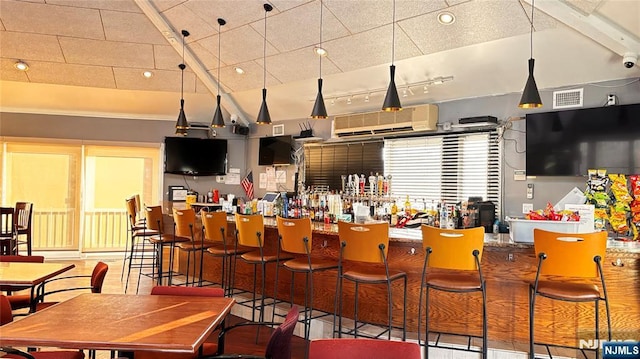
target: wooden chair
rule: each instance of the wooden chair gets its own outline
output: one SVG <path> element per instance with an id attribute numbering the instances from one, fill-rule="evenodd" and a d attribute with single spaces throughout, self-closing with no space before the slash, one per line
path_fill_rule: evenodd
<path id="1" fill-rule="evenodd" d="M 0 255 L 12 255 L 15 246 L 16 236 L 14 212 L 14 208 L 8 207 L 0 207 Z"/>
<path id="2" fill-rule="evenodd" d="M 38 288 L 36 310 L 37 311 L 44 309 L 59 302 L 45 302 L 45 296 L 51 295 L 57 293 L 81 290 L 89 290 L 93 293 L 101 293 L 104 281 L 109 268 L 107 264 L 103 262 L 98 262 L 94 268 L 91 275 L 77 275 L 53 278 L 45 281 Z M 45 292 L 45 285 L 55 282 L 63 281 L 76 280 L 81 278 L 90 278 L 89 286 L 83 286 L 66 288 Z"/>
<path id="3" fill-rule="evenodd" d="M 80 351 L 44 351 L 28 352 L 28 353 L 9 347 L 0 347 L 0 352 L 4 352 L 8 354 L 1 357 L 6 358 L 19 359 L 23 358 L 34 359 L 81 359 L 85 357 L 84 353 Z M 10 302 L 6 295 L 0 295 L 0 326 L 7 324 L 13 321 L 13 316 Z M 1 326 L 0 331 L 1 333 Z"/>
<path id="4" fill-rule="evenodd" d="M 27 255 L 32 256 L 32 228 L 33 204 L 29 202 L 17 202 L 15 206 L 16 235 L 15 254 L 19 254 L 19 245 L 27 245 Z M 20 236 L 25 236 L 24 240 L 20 240 Z"/>
<path id="5" fill-rule="evenodd" d="M 3 291 L 7 293 L 7 298 L 11 306 L 12 311 L 25 308 L 30 308 L 32 304 L 36 299 L 35 288 L 32 286 L 14 286 L 4 285 L 0 287 L 0 291 Z M 0 262 L 17 262 L 40 263 L 44 263 L 44 256 L 32 256 L 10 255 L 0 255 Z M 13 293 L 24 290 L 30 290 L 29 294 Z"/>
<path id="6" fill-rule="evenodd" d="M 387 288 L 388 314 L 388 328 L 376 336 L 376 338 L 388 332 L 388 339 L 391 339 L 391 333 L 393 326 L 393 314 L 392 281 L 403 280 L 403 312 L 402 340 L 406 340 L 406 312 L 407 276 L 405 272 L 390 269 L 388 264 L 387 255 L 389 240 L 389 225 L 385 222 L 381 222 L 369 224 L 360 224 L 338 221 L 338 232 L 341 245 L 339 267 L 339 299 L 338 334 L 340 338 L 344 332 L 358 338 L 358 292 L 359 284 L 385 284 Z M 355 286 L 354 321 L 354 327 L 352 331 L 343 332 L 342 327 L 343 279 L 354 282 Z M 346 261 L 383 264 L 382 266 L 350 269 L 345 270 Z"/>
<path id="7" fill-rule="evenodd" d="M 599 303 L 602 299 L 605 303 L 608 328 L 608 341 L 612 339 L 609 305 L 602 265 L 606 252 L 607 231 L 580 234 L 570 233 L 560 233 L 536 229 L 534 231 L 534 247 L 538 262 L 535 280 L 529 285 L 529 326 L 530 343 L 529 358 L 534 359 L 534 340 L 535 304 L 536 296 L 541 296 L 555 300 L 577 303 L 588 302 L 593 302 L 595 309 L 595 337 L 600 344 L 599 319 Z M 596 358 L 600 357 L 600 349 L 595 349 Z M 602 292 L 595 282 L 602 285 Z M 552 344 L 539 344 L 553 346 Z"/>
<path id="8" fill-rule="evenodd" d="M 481 350 L 477 350 L 469 345 L 465 348 L 459 346 L 454 349 L 481 353 L 483 358 L 487 358 L 487 350 L 486 285 L 480 265 L 484 244 L 484 228 L 480 227 L 465 229 L 443 229 L 422 225 L 422 244 L 426 253 L 423 266 L 419 300 L 418 327 L 418 338 L 421 338 L 420 330 L 422 313 L 422 303 L 423 293 L 425 293 L 425 331 L 424 354 L 425 359 L 429 358 L 429 347 L 438 347 L 439 339 L 433 344 L 429 344 L 429 291 L 433 289 L 453 293 L 482 293 L 482 339 L 483 345 Z"/>
<path id="9" fill-rule="evenodd" d="M 201 232 L 196 239 L 195 231 L 196 225 L 196 215 L 193 208 L 183 209 L 179 209 L 173 208 L 173 215 L 175 226 L 175 236 L 189 239 L 188 241 L 177 242 L 176 244 L 180 250 L 187 252 L 187 260 L 185 285 L 189 286 L 189 277 L 191 257 L 193 256 L 193 281 L 192 285 L 195 285 L 196 267 L 196 255 L 199 251 L 201 263 L 198 278 L 198 283 L 200 287 L 202 284 L 202 271 L 203 267 L 202 264 L 203 254 L 206 249 L 214 245 L 214 243 L 204 240 Z"/>
<path id="10" fill-rule="evenodd" d="M 363 338 L 334 338 L 330 339 L 318 339 L 312 340 L 309 344 L 309 354 L 308 359 L 327 359 L 325 358 L 338 359 L 368 358 L 385 359 L 420 359 L 421 355 L 420 346 L 416 343 L 400 341 L 379 340 Z"/>
<path id="11" fill-rule="evenodd" d="M 231 274 L 235 267 L 235 263 L 239 255 L 252 251 L 254 249 L 241 246 L 237 246 L 236 243 L 228 243 L 227 234 L 227 216 L 226 212 L 208 212 L 203 209 L 200 213 L 201 220 L 203 225 L 205 240 L 214 243 L 206 250 L 210 255 L 222 259 L 221 282 L 222 287 L 229 297 L 233 294 L 233 289 L 231 286 Z"/>
<path id="12" fill-rule="evenodd" d="M 310 218 L 293 219 L 276 217 L 279 236 L 278 268 L 280 264 L 280 250 L 286 253 L 300 255 L 296 258 L 287 260 L 282 263 L 283 267 L 291 272 L 291 302 L 293 306 L 293 297 L 295 285 L 295 273 L 305 273 L 304 300 L 304 336 L 308 341 L 311 320 L 323 317 L 330 314 L 319 315 L 313 318 L 313 296 L 314 292 L 313 279 L 313 273 L 328 270 L 338 269 L 338 261 L 316 256 L 312 256 L 313 240 L 312 235 L 312 227 Z M 334 300 L 333 320 L 335 324 L 336 306 Z M 336 292 L 338 289 L 338 279 L 336 274 Z M 273 312 L 275 315 L 275 306 L 276 302 L 274 300 L 273 307 Z M 277 278 L 275 285 L 277 294 Z"/>
<path id="13" fill-rule="evenodd" d="M 145 206 L 145 215 L 147 228 L 158 233 L 149 237 L 149 241 L 154 245 L 157 260 L 155 266 L 158 272 L 157 277 L 157 284 L 161 286 L 163 277 L 165 277 L 165 272 L 163 268 L 164 247 L 168 245 L 169 247 L 169 268 L 166 272 L 166 276 L 168 279 L 168 285 L 171 285 L 173 272 L 174 255 L 176 244 L 182 242 L 189 242 L 188 238 L 177 236 L 171 233 L 164 233 L 164 223 L 162 206 Z M 140 275 L 143 271 L 140 271 L 138 280 L 140 281 Z M 152 274 L 155 273 L 155 269 Z"/>

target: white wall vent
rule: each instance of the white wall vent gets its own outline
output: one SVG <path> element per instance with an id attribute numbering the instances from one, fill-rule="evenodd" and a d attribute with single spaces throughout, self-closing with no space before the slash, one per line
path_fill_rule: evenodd
<path id="1" fill-rule="evenodd" d="M 334 117 L 333 131 L 335 136 L 343 138 L 345 137 L 382 136 L 393 134 L 409 133 L 419 131 L 434 131 L 437 129 L 438 115 L 438 107 L 434 103 L 415 107 L 408 107 L 398 112 L 383 112 L 383 111 L 336 116 Z"/>
<path id="2" fill-rule="evenodd" d="M 583 106 L 583 94 L 584 88 L 579 89 L 556 91 L 553 92 L 553 109 L 571 108 Z"/>

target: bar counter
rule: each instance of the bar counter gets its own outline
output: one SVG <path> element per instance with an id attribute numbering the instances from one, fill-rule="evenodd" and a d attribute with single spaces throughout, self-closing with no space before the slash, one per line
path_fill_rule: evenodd
<path id="1" fill-rule="evenodd" d="M 488 340 L 510 343 L 528 343 L 528 284 L 534 279 L 537 263 L 531 243 L 513 243 L 507 234 L 487 234 L 481 265 L 487 285 L 488 329 Z M 609 241 L 604 266 L 604 272 L 610 302 L 612 333 L 624 339 L 640 337 L 640 244 Z M 594 312 L 592 304 L 573 304 L 541 298 L 536 301 L 536 341 L 576 346 L 579 339 L 592 339 L 594 327 Z M 422 248 L 420 229 L 391 229 L 388 257 L 390 267 L 407 272 L 408 277 L 407 328 L 408 332 L 417 332 L 420 280 L 425 253 Z M 434 291 L 431 296 L 431 331 L 481 334 L 481 294 L 456 294 Z M 387 323 L 386 291 L 384 286 L 367 286 L 361 285 L 359 319 L 375 323 Z M 314 223 L 312 256 L 338 258 L 339 242 L 336 224 Z M 337 271 L 314 273 L 314 307 L 329 312 L 333 311 Z M 264 246 L 267 252 L 275 253 L 279 239 L 274 218 L 265 218 Z M 252 290 L 253 268 L 239 259 L 236 274 L 236 288 Z M 220 282 L 220 259 L 205 255 L 203 277 L 210 281 Z M 280 268 L 277 297 L 289 301 L 291 277 L 290 271 Z M 393 285 L 394 325 L 402 325 L 402 286 L 398 283 Z M 345 281 L 343 315 L 352 319 L 353 311 L 354 287 Z M 269 265 L 267 271 L 266 295 L 273 296 L 275 266 Z M 304 276 L 295 278 L 295 302 L 302 305 Z M 235 231 L 235 223 L 230 215 L 227 235 L 231 239 Z M 606 328 L 604 305 L 600 305 L 601 329 Z M 185 272 L 186 255 L 180 251 L 180 271 Z M 367 264 L 347 264 L 365 267 Z M 169 218 L 165 226 L 173 221 Z"/>

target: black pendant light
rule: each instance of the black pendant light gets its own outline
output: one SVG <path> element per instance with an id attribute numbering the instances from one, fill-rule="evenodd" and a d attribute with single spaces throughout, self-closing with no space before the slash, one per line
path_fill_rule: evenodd
<path id="1" fill-rule="evenodd" d="M 518 107 L 526 109 L 533 108 L 538 108 L 543 106 L 534 77 L 534 65 L 535 61 L 533 57 L 533 36 L 534 24 L 533 20 L 534 16 L 534 0 L 531 3 L 532 7 L 531 18 L 530 41 L 530 58 L 528 61 L 528 70 L 529 72 L 527 81 Z"/>
<path id="2" fill-rule="evenodd" d="M 225 123 L 223 117 L 220 105 L 221 98 L 220 93 L 220 64 L 221 62 L 220 57 L 221 47 L 220 49 L 221 43 L 221 26 L 224 26 L 227 22 L 223 19 L 218 17 L 217 21 L 219 25 L 219 32 L 218 36 L 219 40 L 218 53 L 218 65 L 216 83 L 217 81 L 217 93 L 216 100 L 217 106 L 212 120 L 211 127 L 218 128 L 225 127 Z"/>
<path id="3" fill-rule="evenodd" d="M 190 33 L 186 30 L 182 30 L 181 33 L 183 38 L 182 39 L 183 50 L 182 53 L 182 63 L 178 65 L 181 70 L 181 92 L 180 109 L 176 124 L 176 135 L 186 135 L 189 128 L 189 124 L 186 118 L 184 110 L 184 100 L 183 96 L 184 82 L 184 69 L 187 67 L 184 63 L 185 39 Z"/>
<path id="4" fill-rule="evenodd" d="M 310 117 L 314 119 L 324 119 L 328 118 L 326 109 L 322 93 L 322 86 L 323 82 L 322 75 L 322 55 L 320 55 L 319 66 L 318 91 L 317 95 L 312 112 Z M 320 3 L 320 37 L 319 48 L 322 49 L 322 23 L 323 5 L 321 0 Z"/>
<path id="5" fill-rule="evenodd" d="M 264 20 L 264 38 L 263 61 L 263 81 L 262 98 L 262 102 L 256 123 L 261 124 L 270 124 L 272 123 L 266 101 L 267 90 L 266 89 L 266 40 L 267 26 L 266 21 L 268 12 L 272 11 L 273 8 L 270 4 L 266 3 L 263 6 L 265 11 Z"/>
<path id="6" fill-rule="evenodd" d="M 395 78 L 395 67 L 394 63 L 395 55 L 395 0 L 393 0 L 393 7 L 392 36 L 392 63 L 390 67 L 390 81 L 385 98 L 383 103 L 382 110 L 388 112 L 402 111 L 402 107 L 399 98 L 394 78 Z"/>

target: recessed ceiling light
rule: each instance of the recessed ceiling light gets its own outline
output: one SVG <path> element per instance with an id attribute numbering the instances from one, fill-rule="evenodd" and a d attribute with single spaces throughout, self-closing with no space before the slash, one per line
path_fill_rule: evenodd
<path id="1" fill-rule="evenodd" d="M 455 17 L 453 13 L 446 11 L 439 13 L 437 17 L 438 21 L 442 24 L 447 25 L 451 24 L 455 22 Z"/>
<path id="2" fill-rule="evenodd" d="M 21 71 L 27 71 L 29 68 L 28 64 L 22 61 L 17 61 L 14 65 L 15 68 Z"/>
<path id="3" fill-rule="evenodd" d="M 154 74 L 150 71 L 145 71 L 142 73 L 143 77 L 147 78 L 151 78 L 153 75 Z"/>
<path id="4" fill-rule="evenodd" d="M 244 74 L 245 72 L 242 68 L 238 67 L 234 67 L 235 72 L 239 74 Z"/>
<path id="5" fill-rule="evenodd" d="M 314 46 L 314 51 L 317 55 L 322 56 L 326 56 L 328 54 L 327 50 L 321 47 L 317 46 L 315 48 Z"/>

